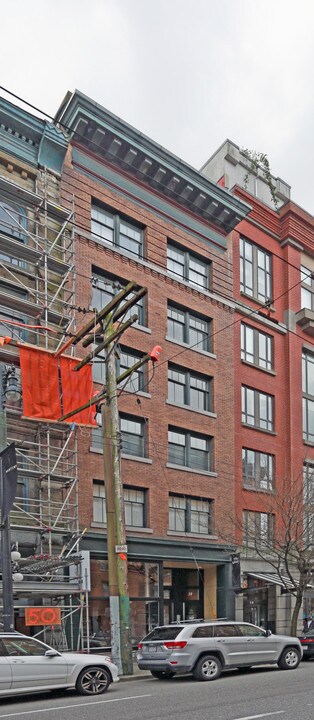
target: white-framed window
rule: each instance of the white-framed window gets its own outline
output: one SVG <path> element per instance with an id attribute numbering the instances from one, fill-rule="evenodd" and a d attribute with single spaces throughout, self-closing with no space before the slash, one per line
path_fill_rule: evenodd
<path id="1" fill-rule="evenodd" d="M 203 289 L 208 290 L 210 286 L 210 263 L 195 255 L 188 250 L 168 241 L 167 246 L 167 271 L 172 275 L 179 280 L 184 280 L 199 289 Z"/>
<path id="2" fill-rule="evenodd" d="M 134 221 L 122 218 L 119 214 L 112 210 L 108 210 L 104 207 L 93 203 L 91 209 L 91 235 L 99 242 L 103 242 L 117 247 L 126 252 L 139 257 L 143 257 L 143 236 L 144 238 L 143 228 L 139 227 Z"/>
<path id="3" fill-rule="evenodd" d="M 212 531 L 212 500 L 170 494 L 169 499 L 169 530 L 177 532 L 209 535 Z"/>
<path id="4" fill-rule="evenodd" d="M 309 309 L 314 311 L 314 272 L 308 268 L 302 265 L 301 268 L 301 308 Z"/>
<path id="5" fill-rule="evenodd" d="M 103 481 L 93 480 L 93 521 L 99 523 L 105 524 L 107 522 L 106 507 L 105 490 L 105 486 Z"/>
<path id="6" fill-rule="evenodd" d="M 274 431 L 274 396 L 261 392 L 261 391 L 244 386 L 242 386 L 242 423 L 253 426 L 260 429 L 270 431 Z"/>
<path id="7" fill-rule="evenodd" d="M 184 368 L 173 365 L 169 363 L 168 370 L 168 400 L 179 405 L 185 405 L 193 409 L 203 411 L 207 411 L 211 410 L 211 385 L 212 379 L 200 374 L 198 374 Z"/>
<path id="8" fill-rule="evenodd" d="M 240 239 L 240 290 L 245 294 L 262 301 L 267 302 L 271 300 L 272 296 L 272 281 L 271 254 L 267 252 L 262 248 L 246 239 L 242 237 Z"/>
<path id="9" fill-rule="evenodd" d="M 241 325 L 241 359 L 247 362 L 255 365 L 262 369 L 271 370 L 273 369 L 273 337 L 252 327 L 242 322 Z"/>
<path id="10" fill-rule="evenodd" d="M 146 428 L 144 419 L 136 417 L 132 415 L 121 414 L 120 417 L 121 439 L 122 443 L 122 454 L 131 455 L 138 457 L 146 457 Z"/>
<path id="11" fill-rule="evenodd" d="M 303 440 L 314 444 L 314 354 L 303 351 L 302 356 L 302 386 L 303 418 Z"/>
<path id="12" fill-rule="evenodd" d="M 125 522 L 126 526 L 139 527 L 146 527 L 146 490 L 127 486 L 123 487 Z M 107 524 L 105 485 L 103 481 L 97 480 L 93 480 L 93 521 L 100 524 Z"/>
<path id="13" fill-rule="evenodd" d="M 274 539 L 274 515 L 270 513 L 243 510 L 243 544 L 247 547 L 256 547 L 258 546 L 271 547 Z"/>
<path id="14" fill-rule="evenodd" d="M 242 472 L 243 486 L 252 490 L 271 491 L 274 489 L 274 456 L 269 454 L 247 448 L 242 448 Z"/>

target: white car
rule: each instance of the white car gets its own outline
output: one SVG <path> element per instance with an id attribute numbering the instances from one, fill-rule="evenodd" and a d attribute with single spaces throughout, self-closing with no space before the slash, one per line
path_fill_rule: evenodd
<path id="1" fill-rule="evenodd" d="M 111 662 L 109 657 L 101 655 L 67 652 L 61 653 L 38 640 L 18 633 L 0 633 L 0 696 L 5 696 L 29 693 L 41 691 L 71 688 L 82 694 L 95 696 L 106 692 L 110 684 L 119 680 L 117 666 Z"/>

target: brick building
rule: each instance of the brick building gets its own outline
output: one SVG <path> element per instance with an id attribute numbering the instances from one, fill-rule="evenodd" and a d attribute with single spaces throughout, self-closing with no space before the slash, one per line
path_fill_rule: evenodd
<path id="1" fill-rule="evenodd" d="M 157 344 L 162 346 L 162 356 L 153 376 L 147 366 L 131 378 L 119 399 L 122 446 L 122 469 L 128 550 L 132 637 L 136 641 L 153 624 L 186 617 L 234 615 L 234 595 L 232 588 L 230 543 L 234 542 L 235 488 L 234 484 L 233 341 L 234 314 L 232 256 L 226 237 L 248 211 L 248 206 L 79 92 L 67 95 L 55 119 L 65 125 L 71 137 L 62 177 L 62 202 L 68 206 L 75 195 L 76 303 L 86 310 L 102 308 L 117 290 L 131 280 L 148 291 L 138 310 L 138 322 L 122 336 L 118 362 L 122 371 Z M 89 528 L 80 546 L 91 552 L 92 585 L 89 602 L 92 633 L 109 641 L 108 575 L 106 557 L 106 508 L 101 436 L 100 428 L 82 432 L 79 441 L 79 483 L 80 525 Z M 102 363 L 94 366 L 94 382 L 104 382 Z"/>
<path id="2" fill-rule="evenodd" d="M 263 623 L 278 631 L 288 631 L 293 598 L 283 590 L 282 584 L 273 567 L 257 557 L 250 547 L 249 529 L 253 524 L 257 533 L 265 533 L 271 538 L 279 514 L 271 510 L 271 495 L 275 492 L 280 498 L 304 485 L 305 497 L 313 497 L 314 441 L 313 409 L 314 349 L 313 343 L 314 325 L 313 283 L 314 257 L 314 222 L 312 216 L 290 201 L 290 187 L 279 178 L 272 178 L 278 206 L 275 210 L 268 184 L 261 169 L 255 172 L 250 169 L 250 163 L 235 143 L 226 141 L 201 169 L 206 176 L 226 187 L 251 205 L 252 210 L 232 233 L 235 312 L 238 322 L 234 324 L 235 420 L 235 478 L 238 527 L 242 526 L 243 537 L 238 530 L 238 540 L 241 550 L 242 583 L 247 589 L 237 600 L 238 617 L 258 624 Z M 306 609 L 309 614 L 314 608 L 313 590 L 306 591 Z"/>

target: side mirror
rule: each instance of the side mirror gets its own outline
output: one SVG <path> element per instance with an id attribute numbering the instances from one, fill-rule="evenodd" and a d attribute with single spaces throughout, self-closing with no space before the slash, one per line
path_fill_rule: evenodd
<path id="1" fill-rule="evenodd" d="M 55 657 L 60 655 L 59 652 L 53 649 L 50 649 L 45 652 L 45 656 L 49 658 L 50 657 Z"/>
<path id="2" fill-rule="evenodd" d="M 272 635 L 272 633 L 270 629 L 267 629 L 266 632 L 266 636 L 268 637 Z"/>

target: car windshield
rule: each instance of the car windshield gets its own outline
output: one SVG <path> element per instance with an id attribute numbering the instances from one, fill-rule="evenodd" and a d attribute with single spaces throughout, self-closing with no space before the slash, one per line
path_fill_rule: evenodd
<path id="1" fill-rule="evenodd" d="M 159 627 L 155 628 L 146 636 L 143 639 L 144 642 L 149 641 L 168 640 L 172 640 L 176 638 L 184 626 L 165 626 L 163 627 Z"/>

